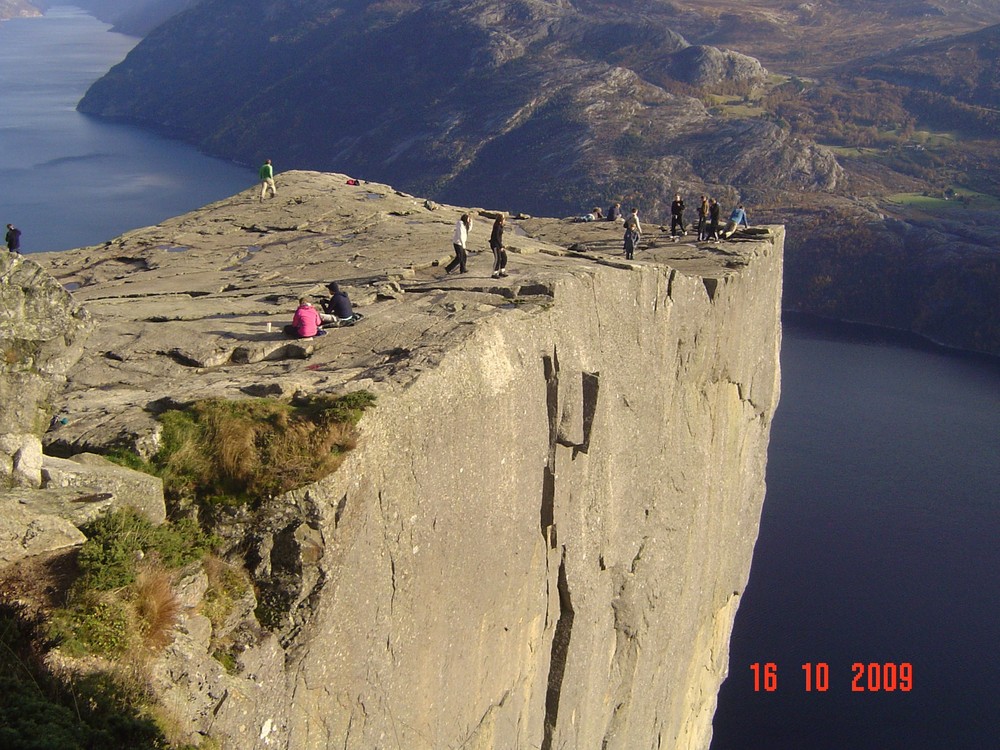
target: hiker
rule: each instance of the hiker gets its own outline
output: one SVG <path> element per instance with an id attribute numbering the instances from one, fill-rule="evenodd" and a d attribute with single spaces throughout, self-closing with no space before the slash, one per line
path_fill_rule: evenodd
<path id="1" fill-rule="evenodd" d="M 331 294 L 330 298 L 321 301 L 322 310 L 319 314 L 323 325 L 350 326 L 362 318 L 361 314 L 354 312 L 348 294 L 340 289 L 336 281 L 326 285 Z"/>
<path id="2" fill-rule="evenodd" d="M 446 273 L 450 274 L 458 266 L 460 273 L 467 273 L 467 248 L 468 234 L 471 228 L 472 219 L 470 214 L 464 213 L 456 223 L 453 238 L 453 246 L 456 256 L 446 267 Z"/>
<path id="3" fill-rule="evenodd" d="M 492 278 L 506 277 L 508 275 L 506 271 L 507 255 L 503 242 L 503 235 L 505 223 L 505 216 L 502 214 L 495 219 L 489 243 L 494 255 L 494 265 Z"/>
<path id="4" fill-rule="evenodd" d="M 15 253 L 20 254 L 20 241 L 21 231 L 9 222 L 6 226 L 7 231 L 6 233 L 5 240 L 8 251 Z"/>
<path id="5" fill-rule="evenodd" d="M 316 336 L 325 335 L 326 331 L 322 330 L 322 320 L 320 315 L 312 305 L 309 297 L 302 297 L 299 301 L 299 305 L 294 314 L 292 323 L 285 326 L 283 330 L 286 335 L 298 338 L 311 338 Z"/>
<path id="6" fill-rule="evenodd" d="M 632 225 L 626 224 L 623 241 L 625 258 L 629 260 L 633 259 L 635 250 L 638 245 L 641 235 L 635 224 Z"/>
<path id="7" fill-rule="evenodd" d="M 618 221 L 622 220 L 622 215 L 621 206 L 620 202 L 614 202 L 608 210 L 607 221 Z"/>
<path id="8" fill-rule="evenodd" d="M 708 200 L 705 195 L 701 195 L 699 204 L 697 209 L 698 223 L 697 227 L 698 237 L 698 241 L 704 241 L 708 239 L 708 230 L 709 206 Z"/>
<path id="9" fill-rule="evenodd" d="M 273 198 L 277 195 L 273 176 L 273 169 L 271 159 L 266 159 L 259 170 L 259 176 L 261 184 L 260 200 L 262 203 L 268 190 Z"/>
<path id="10" fill-rule="evenodd" d="M 626 229 L 633 227 L 641 239 L 642 231 L 638 216 L 638 208 L 632 208 L 629 216 L 625 219 L 624 224 Z"/>
<path id="11" fill-rule="evenodd" d="M 743 204 L 739 204 L 732 212 L 725 228 L 722 234 L 722 238 L 728 240 L 734 235 L 741 225 L 746 228 L 749 228 L 747 217 Z"/>
<path id="12" fill-rule="evenodd" d="M 671 205 L 671 237 L 680 237 L 684 235 L 684 227 L 683 214 L 685 206 L 680 194 L 677 193 L 674 200 Z"/>
<path id="13" fill-rule="evenodd" d="M 720 206 L 715 198 L 709 198 L 709 217 L 710 221 L 708 234 L 711 241 L 719 241 L 720 237 L 719 235 L 720 231 L 719 223 L 720 219 Z"/>

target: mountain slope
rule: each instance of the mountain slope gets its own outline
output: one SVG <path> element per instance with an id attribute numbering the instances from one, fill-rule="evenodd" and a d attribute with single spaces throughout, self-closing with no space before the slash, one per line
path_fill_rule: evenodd
<path id="1" fill-rule="evenodd" d="M 725 186 L 738 182 L 743 192 L 761 200 L 783 182 L 800 189 L 827 188 L 839 179 L 834 159 L 766 124 L 715 120 L 681 83 L 668 90 L 676 79 L 758 81 L 767 74 L 754 60 L 721 52 L 689 53 L 690 45 L 656 18 L 528 0 L 500 5 L 486 2 L 376 3 L 318 0 L 282 4 L 207 0 L 156 29 L 118 66 L 88 91 L 80 110 L 139 123 L 191 139 L 210 152 L 249 163 L 270 156 L 280 168 L 305 167 L 345 171 L 444 198 L 465 190 L 469 200 L 502 199 L 525 210 L 567 212 L 615 197 L 639 201 L 652 212 L 666 205 L 678 187 L 732 194 Z M 746 169 L 757 150 L 797 168 L 786 173 Z M 714 132 L 718 137 L 702 152 L 693 136 Z M 520 176 L 516 185 L 497 179 L 497 173 Z M 541 174 L 558 179 L 558 186 L 538 183 Z"/>
<path id="2" fill-rule="evenodd" d="M 639 206 L 646 220 L 666 222 L 673 193 L 714 195 L 727 210 L 739 200 L 750 206 L 751 220 L 788 224 L 787 305 L 834 317 L 911 329 L 952 345 L 1000 353 L 1000 327 L 993 302 L 1000 293 L 995 215 L 1000 203 L 1000 112 L 989 103 L 996 101 L 997 31 L 1000 9 L 995 2 L 866 0 L 789 5 L 781 0 L 712 4 L 519 0 L 515 2 L 366 0 L 204 0 L 158 27 L 85 95 L 80 110 L 138 124 L 187 139 L 211 153 L 248 164 L 272 158 L 279 172 L 296 168 L 343 172 L 449 202 L 495 206 L 537 214 L 577 214 L 614 200 Z"/>

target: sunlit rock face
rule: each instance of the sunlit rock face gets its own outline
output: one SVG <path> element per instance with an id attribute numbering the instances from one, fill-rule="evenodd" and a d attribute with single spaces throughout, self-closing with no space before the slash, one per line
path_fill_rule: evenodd
<path id="1" fill-rule="evenodd" d="M 378 402 L 360 421 L 357 445 L 333 475 L 272 500 L 237 546 L 258 585 L 283 607 L 263 630 L 249 601 L 227 627 L 243 644 L 228 671 L 212 658 L 213 625 L 197 613 L 197 580 L 188 581 L 193 606 L 153 675 L 191 742 L 208 733 L 236 746 L 269 748 L 386 747 L 707 747 L 718 686 L 725 674 L 731 625 L 749 570 L 763 496 L 768 434 L 778 395 L 783 228 L 759 227 L 721 245 L 671 240 L 668 232 L 648 225 L 635 261 L 622 259 L 621 224 L 507 215 L 508 277 L 493 278 L 488 241 L 493 217 L 507 208 L 445 205 L 340 174 L 279 172 L 276 196 L 261 202 L 255 189 L 95 247 L 37 257 L 101 322 L 57 399 L 60 417 L 45 437 L 50 450 L 68 454 L 125 444 L 148 456 L 158 444 L 157 412 L 198 398 L 372 391 Z M 311 340 L 288 340 L 281 331 L 302 296 L 323 296 L 330 280 L 340 281 L 364 319 Z M 455 223 L 464 212 L 471 215 L 469 273 L 445 274 Z"/>

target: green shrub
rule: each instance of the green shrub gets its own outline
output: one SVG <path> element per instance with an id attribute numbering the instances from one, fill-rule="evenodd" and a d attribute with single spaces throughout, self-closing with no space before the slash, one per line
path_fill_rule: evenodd
<path id="1" fill-rule="evenodd" d="M 155 555 L 161 564 L 168 569 L 176 569 L 202 558 L 213 545 L 214 539 L 204 533 L 193 519 L 183 519 L 155 526 L 131 507 L 103 514 L 81 529 L 88 538 L 79 552 L 78 564 L 81 574 L 80 587 L 90 590 L 106 591 L 124 587 L 135 581 L 138 563 L 149 555 Z"/>
<path id="2" fill-rule="evenodd" d="M 81 529 L 89 537 L 78 552 L 77 563 L 80 575 L 70 589 L 67 606 L 55 610 L 50 619 L 48 634 L 69 655 L 99 654 L 111 657 L 162 647 L 169 641 L 169 634 L 178 613 L 168 571 L 178 569 L 205 556 L 215 540 L 204 534 L 191 518 L 155 526 L 133 509 L 125 508 L 103 514 Z"/>
<path id="3" fill-rule="evenodd" d="M 250 590 L 251 584 L 245 571 L 230 565 L 215 556 L 209 556 L 205 561 L 204 567 L 208 580 L 208 585 L 201 608 L 203 614 L 211 620 L 214 629 L 218 629 L 223 626 L 230 615 L 236 602 Z"/>
<path id="4" fill-rule="evenodd" d="M 93 654 L 115 657 L 123 655 L 132 648 L 138 635 L 131 609 L 126 601 L 109 594 L 102 595 L 89 592 L 77 599 L 72 606 L 55 610 L 50 618 L 49 629 L 50 635 L 68 655 L 78 657 Z"/>
<path id="5" fill-rule="evenodd" d="M 154 467 L 135 452 L 125 448 L 116 448 L 104 455 L 108 460 L 130 469 L 150 474 L 156 474 Z"/>
<path id="6" fill-rule="evenodd" d="M 32 633 L 36 624 L 23 620 L 21 613 L 8 605 L 0 604 L 0 746 L 6 750 L 77 750 L 118 747 L 139 750 L 161 750 L 168 747 L 165 737 L 148 714 L 148 697 L 143 688 L 119 675 L 100 672 L 70 680 L 57 678 L 47 671 L 35 650 L 38 646 Z"/>

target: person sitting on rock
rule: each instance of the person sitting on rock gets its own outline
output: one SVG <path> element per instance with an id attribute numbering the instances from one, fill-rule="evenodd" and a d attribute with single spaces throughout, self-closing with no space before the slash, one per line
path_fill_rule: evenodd
<path id="1" fill-rule="evenodd" d="M 319 313 L 312 305 L 308 296 L 299 299 L 299 305 L 294 314 L 292 323 L 283 328 L 285 334 L 297 338 L 310 338 L 325 334 L 321 327 L 323 323 Z"/>
<path id="2" fill-rule="evenodd" d="M 722 233 L 722 239 L 728 240 L 734 235 L 741 225 L 746 228 L 749 228 L 747 217 L 743 204 L 741 204 L 732 211 L 726 226 Z"/>
<path id="3" fill-rule="evenodd" d="M 607 219 L 609 221 L 618 221 L 622 220 L 621 202 L 614 202 L 608 210 Z"/>
<path id="4" fill-rule="evenodd" d="M 341 290 L 336 282 L 332 282 L 326 286 L 331 294 L 330 298 L 321 301 L 323 312 L 319 315 L 324 324 L 332 324 L 338 326 L 347 326 L 352 325 L 362 317 L 359 313 L 355 313 L 347 293 Z"/>

